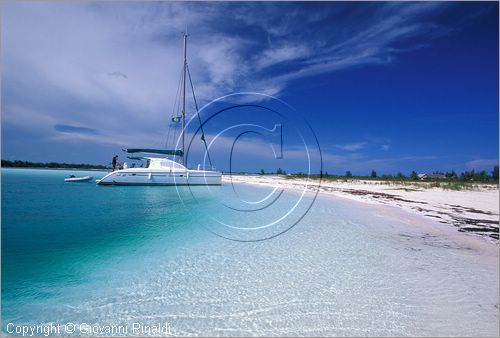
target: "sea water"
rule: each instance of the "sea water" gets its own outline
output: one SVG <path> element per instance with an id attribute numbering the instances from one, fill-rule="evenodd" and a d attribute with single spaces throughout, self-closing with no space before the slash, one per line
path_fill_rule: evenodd
<path id="1" fill-rule="evenodd" d="M 132 325 L 152 326 L 169 324 L 170 334 L 219 336 L 230 335 L 305 335 L 318 336 L 457 335 L 496 336 L 499 329 L 499 285 L 498 254 L 485 254 L 480 248 L 433 231 L 433 227 L 442 226 L 412 215 L 332 197 L 306 195 L 295 209 L 298 193 L 285 191 L 260 211 L 254 205 L 274 193 L 270 188 L 225 184 L 221 187 L 178 188 L 174 187 L 104 187 L 89 183 L 66 183 L 62 180 L 69 175 L 103 177 L 104 172 L 80 172 L 55 170 L 2 169 L 2 332 L 8 335 L 7 325 L 85 324 L 101 327 L 121 325 L 130 329 Z M 281 219 L 292 208 L 295 213 Z"/>

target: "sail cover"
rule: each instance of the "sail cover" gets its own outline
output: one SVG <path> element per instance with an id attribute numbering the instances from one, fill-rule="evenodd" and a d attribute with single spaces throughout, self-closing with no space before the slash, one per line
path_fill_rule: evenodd
<path id="1" fill-rule="evenodd" d="M 183 151 L 181 150 L 174 150 L 160 149 L 140 148 L 129 148 L 123 150 L 127 152 L 128 153 L 150 153 L 166 155 L 181 156 L 183 156 Z"/>

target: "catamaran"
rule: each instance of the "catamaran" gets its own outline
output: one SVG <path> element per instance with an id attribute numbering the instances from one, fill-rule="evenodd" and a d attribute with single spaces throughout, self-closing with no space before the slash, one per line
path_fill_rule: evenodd
<path id="1" fill-rule="evenodd" d="M 213 170 L 213 166 L 210 170 L 201 169 L 199 164 L 197 169 L 188 169 L 185 160 L 185 140 L 186 94 L 186 76 L 189 77 L 195 105 L 198 115 L 198 108 L 188 67 L 187 60 L 187 34 L 183 33 L 184 45 L 184 62 L 182 74 L 182 107 L 181 116 L 172 117 L 172 122 L 177 122 L 181 121 L 181 148 L 172 150 L 165 149 L 135 148 L 124 149 L 128 154 L 140 153 L 153 154 L 167 156 L 173 156 L 173 159 L 167 157 L 133 156 L 127 158 L 134 160 L 141 160 L 146 162 L 145 167 L 137 167 L 117 170 L 109 173 L 101 179 L 96 181 L 98 185 L 161 185 L 165 186 L 178 185 L 221 185 L 221 171 Z M 201 138 L 205 145 L 205 148 L 208 154 L 208 149 L 202 126 L 201 129 Z M 211 163 L 209 154 L 208 157 Z"/>

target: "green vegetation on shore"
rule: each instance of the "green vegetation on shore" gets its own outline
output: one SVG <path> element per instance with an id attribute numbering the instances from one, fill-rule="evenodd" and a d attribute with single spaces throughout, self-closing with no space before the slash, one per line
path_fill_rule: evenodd
<path id="1" fill-rule="evenodd" d="M 107 167 L 102 165 L 84 164 L 58 163 L 56 162 L 51 162 L 45 163 L 37 162 L 21 161 L 17 160 L 13 161 L 7 160 L 1 160 L 1 167 L 6 168 L 45 168 L 58 169 L 62 168 L 67 169 L 108 169 Z"/>
<path id="2" fill-rule="evenodd" d="M 477 190 L 484 186 L 498 187 L 498 182 L 491 181 L 483 182 L 464 181 L 430 180 L 404 180 L 395 178 L 390 180 L 385 180 L 377 179 L 379 180 L 368 179 L 364 177 L 359 177 L 347 179 L 344 177 L 336 177 L 334 178 L 330 177 L 324 178 L 323 176 L 323 182 L 351 182 L 357 180 L 366 183 L 366 181 L 371 181 L 375 184 L 403 187 L 401 189 L 409 191 L 423 189 L 440 188 L 444 190 Z M 319 179 L 318 175 L 315 179 Z"/>
<path id="3" fill-rule="evenodd" d="M 475 170 L 465 171 L 459 175 L 454 171 L 444 173 L 440 172 L 434 172 L 423 177 L 413 170 L 409 177 L 400 172 L 395 175 L 389 174 L 377 175 L 376 171 L 372 170 L 370 175 L 353 175 L 351 171 L 346 171 L 345 175 L 332 175 L 325 172 L 318 175 L 309 176 L 314 179 L 321 179 L 325 181 L 339 181 L 344 182 L 356 180 L 370 181 L 374 181 L 380 184 L 411 186 L 416 186 L 420 188 L 441 188 L 447 190 L 474 190 L 485 184 L 498 186 L 499 182 L 499 166 L 494 166 L 493 171 L 489 174 L 485 171 L 476 172 Z M 293 174 L 286 174 L 286 179 L 302 178 L 308 176 L 303 173 L 297 173 Z M 266 173 L 261 169 L 260 175 L 271 174 L 285 174 L 280 168 L 276 173 Z"/>
<path id="4" fill-rule="evenodd" d="M 445 173 L 437 171 L 422 177 L 414 171 L 408 176 L 407 176 L 400 172 L 395 175 L 389 174 L 385 174 L 378 176 L 375 170 L 371 171 L 370 175 L 353 175 L 351 171 L 346 171 L 344 175 L 327 174 L 328 172 L 309 176 L 316 178 L 321 178 L 327 180 L 338 180 L 349 179 L 385 181 L 415 181 L 438 182 L 462 182 L 485 183 L 498 183 L 499 177 L 499 166 L 494 166 L 493 170 L 490 174 L 485 171 L 476 172 L 475 170 L 465 171 L 458 175 L 454 170 Z M 260 171 L 260 175 L 264 175 L 268 174 L 287 175 L 287 177 L 304 177 L 308 175 L 302 173 L 286 174 L 286 172 L 280 168 L 275 172 L 270 172 L 266 173 L 263 169 Z"/>

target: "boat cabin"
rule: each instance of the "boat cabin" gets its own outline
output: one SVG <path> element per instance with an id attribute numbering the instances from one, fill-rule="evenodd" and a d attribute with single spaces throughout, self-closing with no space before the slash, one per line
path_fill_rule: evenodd
<path id="1" fill-rule="evenodd" d="M 181 164 L 173 160 L 166 158 L 162 158 L 146 157 L 148 158 L 143 158 L 147 160 L 146 168 L 153 169 L 157 169 L 174 171 L 181 170 L 186 170 L 186 167 L 185 167 Z"/>

